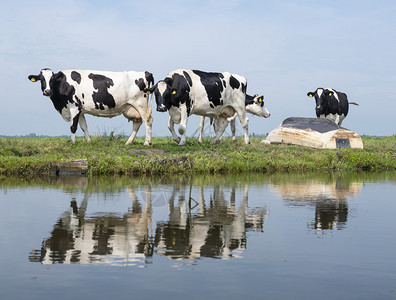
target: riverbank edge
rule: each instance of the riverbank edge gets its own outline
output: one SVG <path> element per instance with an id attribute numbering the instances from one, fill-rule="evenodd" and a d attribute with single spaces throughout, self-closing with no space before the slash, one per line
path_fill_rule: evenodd
<path id="1" fill-rule="evenodd" d="M 259 138 L 251 138 L 251 144 L 245 146 L 242 141 L 234 142 L 229 139 L 224 139 L 220 145 L 209 145 L 209 139 L 200 144 L 192 138 L 186 147 L 179 147 L 169 138 L 153 138 L 153 145 L 147 147 L 143 146 L 143 139 L 138 139 L 134 145 L 124 146 L 122 138 L 108 137 L 96 137 L 91 143 L 87 143 L 80 137 L 74 146 L 68 138 L 0 138 L 0 175 L 26 176 L 45 175 L 69 175 L 74 174 L 95 175 L 120 175 L 139 176 L 143 175 L 204 174 L 272 173 L 279 172 L 303 172 L 322 171 L 326 172 L 343 171 L 351 172 L 396 170 L 396 136 L 384 137 L 363 137 L 364 149 L 316 149 L 300 146 L 279 144 L 273 145 L 264 145 Z"/>

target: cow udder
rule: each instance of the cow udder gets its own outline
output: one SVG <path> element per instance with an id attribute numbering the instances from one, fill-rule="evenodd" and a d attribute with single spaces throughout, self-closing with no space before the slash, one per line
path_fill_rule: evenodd
<path id="1" fill-rule="evenodd" d="M 142 118 L 138 111 L 131 105 L 127 105 L 123 112 L 123 115 L 129 120 L 134 122 L 138 122 L 138 123 L 142 122 Z"/>

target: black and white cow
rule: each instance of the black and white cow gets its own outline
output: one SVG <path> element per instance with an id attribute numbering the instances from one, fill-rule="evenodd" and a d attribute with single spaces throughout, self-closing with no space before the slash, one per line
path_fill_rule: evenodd
<path id="1" fill-rule="evenodd" d="M 325 118 L 331 120 L 340 126 L 347 115 L 349 110 L 349 104 L 359 105 L 354 102 L 348 102 L 347 96 L 345 93 L 339 92 L 333 89 L 327 88 L 325 89 L 321 88 L 317 88 L 315 92 L 309 92 L 306 94 L 310 97 L 314 97 L 316 102 L 316 114 L 318 118 Z"/>
<path id="2" fill-rule="evenodd" d="M 88 114 L 101 117 L 113 117 L 122 114 L 129 120 L 133 121 L 133 131 L 126 144 L 132 143 L 143 121 L 146 127 L 146 137 L 144 145 L 151 145 L 152 126 L 151 107 L 148 109 L 148 95 L 143 91 L 154 83 L 153 75 L 149 72 L 109 72 L 85 70 L 64 70 L 54 74 L 51 69 L 41 69 L 40 75 L 32 75 L 28 76 L 29 80 L 33 82 L 40 81 L 43 94 L 51 99 L 55 108 L 62 116 L 64 120 L 71 123 L 71 138 L 74 145 L 75 141 L 75 135 L 78 123 L 83 131 L 88 142 L 90 139 L 84 114 Z"/>
<path id="3" fill-rule="evenodd" d="M 246 94 L 245 104 L 246 110 L 249 113 L 257 116 L 266 118 L 270 117 L 270 114 L 264 104 L 264 96 L 258 96 L 258 93 L 253 96 Z M 203 135 L 205 118 L 203 115 L 201 118 L 200 127 L 200 131 L 199 142 L 202 142 L 203 139 Z M 236 140 L 236 136 L 235 134 L 236 130 L 235 125 L 235 118 L 233 118 L 230 122 L 231 131 L 232 133 L 232 137 L 234 141 Z M 216 120 L 214 125 L 215 133 L 218 129 L 217 127 Z M 211 120 L 211 125 L 212 123 L 212 118 Z M 217 121 L 220 122 L 224 122 L 222 121 Z"/>
<path id="4" fill-rule="evenodd" d="M 244 77 L 226 72 L 222 73 L 211 73 L 194 70 L 185 70 L 179 69 L 169 73 L 165 79 L 160 81 L 154 86 L 146 91 L 155 93 L 157 107 L 157 111 L 164 112 L 168 110 L 170 115 L 168 127 L 172 134 L 173 139 L 181 145 L 186 145 L 186 132 L 188 117 L 193 114 L 210 117 L 216 119 L 220 117 L 225 119 L 234 117 L 236 112 L 244 130 L 244 143 L 249 144 L 248 129 L 248 119 L 246 115 L 245 103 L 247 82 Z M 220 123 L 216 134 L 215 143 L 219 140 L 227 125 L 228 121 Z M 174 131 L 174 123 L 180 124 L 178 130 L 181 135 L 180 139 Z"/>

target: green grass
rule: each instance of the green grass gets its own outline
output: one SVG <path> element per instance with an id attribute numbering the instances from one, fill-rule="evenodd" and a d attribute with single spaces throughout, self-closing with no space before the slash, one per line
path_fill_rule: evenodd
<path id="1" fill-rule="evenodd" d="M 119 136 L 110 135 L 106 137 L 93 137 L 91 143 L 87 143 L 84 138 L 77 138 L 76 144 L 72 144 L 69 138 L 64 137 L 50 138 L 0 138 L 0 175 L 34 175 L 51 173 L 55 162 L 88 159 L 88 175 L 119 175 L 190 174 L 202 174 L 262 172 L 301 172 L 342 170 L 355 172 L 366 171 L 396 170 L 396 135 L 387 137 L 370 137 L 362 136 L 365 149 L 315 149 L 292 145 L 263 145 L 260 138 L 252 138 L 250 145 L 244 145 L 240 137 L 236 143 L 226 137 L 220 145 L 210 145 L 211 138 L 205 139 L 201 145 L 196 139 L 188 139 L 187 145 L 183 147 L 178 146 L 171 138 L 153 138 L 153 145 L 147 147 L 143 145 L 144 139 L 138 137 L 133 145 L 124 145 L 126 138 Z"/>

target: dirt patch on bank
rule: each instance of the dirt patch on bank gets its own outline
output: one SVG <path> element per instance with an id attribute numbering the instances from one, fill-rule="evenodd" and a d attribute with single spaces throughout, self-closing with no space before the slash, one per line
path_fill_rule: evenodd
<path id="1" fill-rule="evenodd" d="M 157 155 L 165 154 L 165 152 L 164 150 L 156 149 L 132 149 L 128 151 L 132 154 L 139 155 L 144 155 L 148 156 Z"/>

